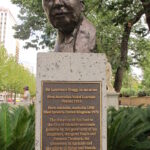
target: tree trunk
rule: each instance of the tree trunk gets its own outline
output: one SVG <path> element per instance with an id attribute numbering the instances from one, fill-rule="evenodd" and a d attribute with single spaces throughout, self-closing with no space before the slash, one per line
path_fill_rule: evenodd
<path id="1" fill-rule="evenodd" d="M 14 98 L 14 104 L 16 104 L 16 92 L 13 93 L 15 93 Z"/>
<path id="2" fill-rule="evenodd" d="M 115 80 L 114 87 L 116 91 L 116 92 L 120 92 L 122 85 L 123 78 L 123 74 L 127 64 L 128 47 L 128 43 L 131 31 L 131 27 L 130 23 L 126 23 L 128 24 L 125 24 L 124 29 L 124 31 L 122 39 L 121 48 L 121 53 L 120 64 L 118 68 L 117 69 L 116 75 L 115 76 Z"/>
<path id="3" fill-rule="evenodd" d="M 122 86 L 123 76 L 125 70 L 127 65 L 128 51 L 128 43 L 131 31 L 133 25 L 138 22 L 141 17 L 144 13 L 143 9 L 141 10 L 140 10 L 134 18 L 129 21 L 124 25 L 124 29 L 121 45 L 121 50 L 120 48 L 121 53 L 120 60 L 120 64 L 117 69 L 117 71 L 115 77 L 114 88 L 116 92 L 120 92 Z"/>

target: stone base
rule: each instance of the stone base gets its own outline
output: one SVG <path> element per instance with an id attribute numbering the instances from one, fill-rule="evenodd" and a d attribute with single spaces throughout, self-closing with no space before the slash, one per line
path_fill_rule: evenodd
<path id="1" fill-rule="evenodd" d="M 107 108 L 112 107 L 113 107 L 118 110 L 119 108 L 119 97 L 118 99 L 119 94 L 114 92 L 107 92 Z"/>
<path id="2" fill-rule="evenodd" d="M 94 81 L 97 82 L 97 81 L 102 83 L 102 91 L 101 95 L 102 99 L 102 109 L 101 107 L 102 112 L 101 116 L 102 120 L 101 129 L 101 148 L 96 150 L 107 150 L 107 108 L 106 101 L 107 103 L 106 84 L 106 66 L 107 60 L 104 54 L 86 53 L 58 53 L 53 52 L 49 53 L 39 53 L 37 59 L 37 83 L 36 104 L 36 133 L 35 146 L 35 150 L 42 150 L 41 147 L 41 104 L 42 90 L 41 86 L 42 81 L 53 81 L 57 82 L 62 81 L 70 81 L 74 82 L 83 81 L 90 82 Z"/>

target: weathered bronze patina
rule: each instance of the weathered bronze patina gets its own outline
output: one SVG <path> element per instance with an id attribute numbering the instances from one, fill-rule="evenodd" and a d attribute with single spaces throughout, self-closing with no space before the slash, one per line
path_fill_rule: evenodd
<path id="1" fill-rule="evenodd" d="M 42 81 L 42 89 L 43 95 L 42 99 L 41 112 L 42 119 L 41 120 L 41 150 L 101 150 L 101 132 L 102 134 L 101 127 L 101 116 L 102 112 L 101 107 L 102 100 L 101 99 L 101 82 L 58 82 Z"/>
<path id="2" fill-rule="evenodd" d="M 83 53 L 90 52 L 95 52 L 96 46 L 96 30 L 94 26 L 84 17 L 82 13 L 84 10 L 84 5 L 83 0 L 43 0 L 43 7 L 50 22 L 54 27 L 58 29 L 58 33 L 57 40 L 55 46 L 55 51 L 60 52 L 79 52 Z"/>

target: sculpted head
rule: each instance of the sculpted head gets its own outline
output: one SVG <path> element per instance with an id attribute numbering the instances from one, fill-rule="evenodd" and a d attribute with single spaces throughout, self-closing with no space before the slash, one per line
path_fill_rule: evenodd
<path id="1" fill-rule="evenodd" d="M 43 0 L 43 7 L 49 20 L 52 25 L 60 31 L 65 33 L 69 33 L 72 32 L 75 27 L 78 23 L 80 19 L 82 14 L 81 14 L 84 9 L 83 0 Z"/>

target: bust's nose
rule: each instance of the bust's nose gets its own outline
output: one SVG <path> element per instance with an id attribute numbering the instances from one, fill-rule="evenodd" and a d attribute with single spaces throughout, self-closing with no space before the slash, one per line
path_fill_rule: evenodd
<path id="1" fill-rule="evenodd" d="M 61 4 L 61 0 L 54 0 L 55 5 L 57 5 Z"/>

